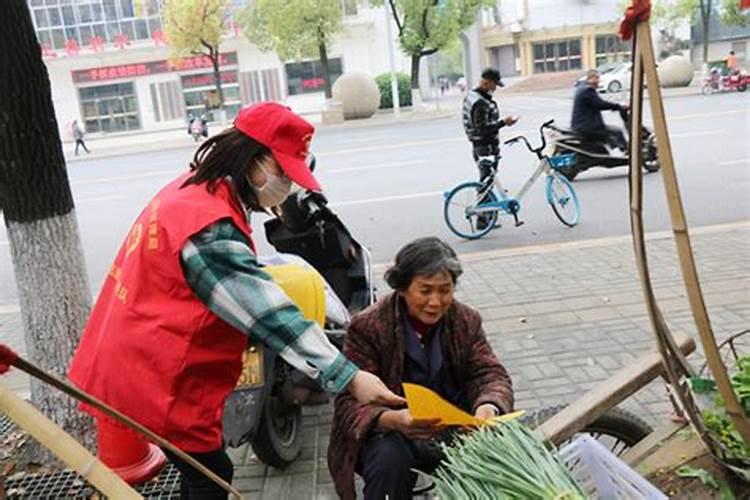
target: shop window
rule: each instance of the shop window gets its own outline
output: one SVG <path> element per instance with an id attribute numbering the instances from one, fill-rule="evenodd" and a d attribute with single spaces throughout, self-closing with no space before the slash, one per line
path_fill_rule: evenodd
<path id="1" fill-rule="evenodd" d="M 132 82 L 128 82 L 91 87 L 79 88 L 79 97 L 83 119 L 87 132 L 119 132 L 140 129 L 137 99 Z"/>
<path id="2" fill-rule="evenodd" d="M 78 18 L 81 23 L 88 23 L 93 21 L 92 16 L 91 9 L 91 5 L 84 4 L 82 5 L 78 5 Z"/>
<path id="3" fill-rule="evenodd" d="M 117 9 L 115 4 L 115 0 L 103 0 L 103 2 L 105 17 L 107 20 L 111 20 L 113 21 L 119 19 L 117 13 Z"/>
<path id="4" fill-rule="evenodd" d="M 62 26 L 62 18 L 59 7 L 55 7 L 53 8 L 48 8 L 47 10 L 49 22 L 49 26 Z"/>
<path id="5" fill-rule="evenodd" d="M 629 61 L 631 53 L 631 46 L 630 42 L 623 41 L 616 35 L 598 35 L 595 40 L 596 58 L 596 65 L 597 67 L 607 63 L 612 63 Z"/>
<path id="6" fill-rule="evenodd" d="M 134 17 L 134 13 L 133 2 L 132 0 L 120 0 L 119 3 L 120 3 L 121 13 L 123 18 L 130 18 Z"/>
<path id="7" fill-rule="evenodd" d="M 288 91 L 288 95 L 295 95 L 308 93 L 321 92 L 324 90 L 324 82 L 321 62 L 317 60 L 311 61 L 285 64 L 285 68 L 287 77 Z M 342 73 L 342 60 L 339 58 L 331 58 L 329 61 L 329 68 L 332 84 Z"/>
<path id="8" fill-rule="evenodd" d="M 563 71 L 576 70 L 582 68 L 581 55 L 581 44 L 580 39 L 573 39 L 569 40 L 560 40 L 553 42 L 539 43 L 533 45 L 534 64 L 534 72 L 537 73 Z"/>
<path id="9" fill-rule="evenodd" d="M 136 38 L 141 40 L 150 38 L 150 34 L 146 20 L 139 19 L 135 21 L 135 30 Z"/>
<path id="10" fill-rule="evenodd" d="M 215 121 L 219 118 L 216 113 L 218 109 L 218 93 L 215 86 L 213 72 L 181 76 L 181 80 L 186 113 L 198 116 L 205 114 L 209 121 Z M 236 70 L 221 70 L 222 88 L 224 95 L 224 108 L 229 119 L 233 118 L 241 107 L 239 87 Z"/>
<path id="11" fill-rule="evenodd" d="M 76 25 L 77 23 L 73 6 L 66 6 L 62 8 L 63 21 L 65 25 L 70 26 Z"/>
<path id="12" fill-rule="evenodd" d="M 34 9 L 34 18 L 36 27 L 41 28 L 49 27 L 49 23 L 48 21 L 46 9 Z"/>
<path id="13" fill-rule="evenodd" d="M 95 3 L 91 5 L 91 10 L 92 20 L 95 22 L 100 22 L 104 20 L 104 15 L 102 5 L 99 3 Z"/>
<path id="14" fill-rule="evenodd" d="M 52 39 L 52 45 L 54 49 L 63 49 L 65 46 L 65 37 L 62 29 L 55 29 L 50 31 Z"/>

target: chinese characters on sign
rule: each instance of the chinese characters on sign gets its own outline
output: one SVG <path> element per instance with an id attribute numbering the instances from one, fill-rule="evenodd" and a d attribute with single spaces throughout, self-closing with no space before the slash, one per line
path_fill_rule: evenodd
<path id="1" fill-rule="evenodd" d="M 195 56 L 181 60 L 176 63 L 165 60 L 111 66 L 72 71 L 72 76 L 74 83 L 81 83 L 94 82 L 150 75 L 175 71 L 209 68 L 213 67 L 211 60 L 204 56 Z M 233 65 L 237 64 L 237 56 L 236 52 L 220 54 L 219 66 Z M 222 81 L 228 78 L 223 76 Z"/>

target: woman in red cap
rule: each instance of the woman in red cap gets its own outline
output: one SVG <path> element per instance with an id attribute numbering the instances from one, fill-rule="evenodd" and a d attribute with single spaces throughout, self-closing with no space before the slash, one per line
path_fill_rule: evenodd
<path id="1" fill-rule="evenodd" d="M 242 354 L 249 338 L 266 344 L 299 370 L 318 381 L 327 390 L 337 393 L 347 390 L 360 402 L 395 406 L 405 403 L 372 374 L 360 370 L 332 345 L 314 322 L 308 321 L 262 269 L 257 260 L 246 213 L 279 205 L 288 196 L 293 182 L 306 189 L 321 190 L 305 163 L 314 127 L 285 107 L 274 103 L 261 103 L 241 110 L 232 127 L 202 143 L 189 170 L 162 189 L 138 216 L 116 257 L 96 302 L 69 370 L 69 377 L 75 384 L 163 436 L 230 482 L 234 468 L 222 445 L 223 403 L 234 387 L 240 374 Z M 199 499 L 227 498 L 223 490 L 172 455 L 171 459 L 182 473 L 182 498 Z M 106 418 L 90 408 L 84 408 L 99 418 Z"/>

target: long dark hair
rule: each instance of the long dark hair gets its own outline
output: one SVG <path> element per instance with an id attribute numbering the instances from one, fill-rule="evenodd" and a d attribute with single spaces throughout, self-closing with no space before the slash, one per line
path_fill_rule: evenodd
<path id="1" fill-rule="evenodd" d="M 185 181 L 183 185 L 198 184 L 206 183 L 206 189 L 211 193 L 215 192 L 217 184 L 224 178 L 229 177 L 236 195 L 253 210 L 262 210 L 253 191 L 248 184 L 247 178 L 248 166 L 270 152 L 266 147 L 233 127 L 231 127 L 211 137 L 201 144 L 195 154 L 190 166 L 193 175 Z"/>

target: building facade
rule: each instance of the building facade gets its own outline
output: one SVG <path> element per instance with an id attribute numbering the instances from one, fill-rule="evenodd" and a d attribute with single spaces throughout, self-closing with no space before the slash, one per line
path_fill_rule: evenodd
<path id="1" fill-rule="evenodd" d="M 596 67 L 604 63 L 628 60 L 630 56 L 630 44 L 622 42 L 617 35 L 622 9 L 619 0 L 502 0 L 495 8 L 484 11 L 482 17 L 482 40 L 486 63 L 499 68 L 504 76 L 520 75 L 525 76 L 541 73 L 588 69 Z"/>
<path id="2" fill-rule="evenodd" d="M 215 89 L 212 65 L 208 58 L 199 55 L 172 62 L 163 31 L 160 0 L 27 0 L 51 81 L 54 104 L 61 135 L 69 139 L 71 121 L 78 120 L 91 135 L 164 130 L 185 126 L 187 117 L 205 115 L 210 120 L 217 118 Z M 300 113 L 318 111 L 324 101 L 321 63 L 315 60 L 284 62 L 271 52 L 262 52 L 245 38 L 236 24 L 230 22 L 220 49 L 220 71 L 227 115 L 230 120 L 241 106 L 264 100 L 281 101 Z M 374 76 L 388 70 L 385 19 L 383 9 L 373 9 L 365 2 L 342 0 L 345 28 L 328 51 L 333 80 L 345 72 L 361 72 Z M 409 59 L 396 49 L 396 64 L 399 71 L 409 71 Z M 236 0 L 235 9 L 245 5 L 244 1 Z"/>
<path id="3" fill-rule="evenodd" d="M 709 21 L 708 64 L 723 62 L 730 51 L 734 51 L 738 62 L 741 66 L 750 67 L 750 26 L 729 26 L 722 24 L 718 13 L 716 11 Z M 691 27 L 691 59 L 696 67 L 700 67 L 703 61 L 703 25 L 699 22 Z"/>

